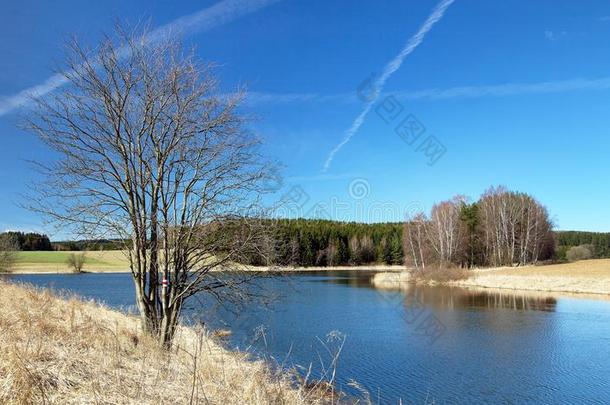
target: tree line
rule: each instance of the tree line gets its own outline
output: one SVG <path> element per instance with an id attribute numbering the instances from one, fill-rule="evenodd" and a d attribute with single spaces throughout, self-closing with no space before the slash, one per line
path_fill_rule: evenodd
<path id="1" fill-rule="evenodd" d="M 429 215 L 420 212 L 406 222 L 404 228 L 404 238 L 405 263 L 409 266 L 419 269 L 448 267 L 453 266 L 466 267 L 487 266 L 523 265 L 553 259 L 555 248 L 553 228 L 547 209 L 533 197 L 525 193 L 510 191 L 503 187 L 492 187 L 485 192 L 478 201 L 470 204 L 465 196 L 457 196 L 452 199 L 435 204 Z"/>
<path id="2" fill-rule="evenodd" d="M 555 236 L 557 247 L 556 256 L 559 261 L 572 260 L 567 253 L 576 248 L 587 249 L 589 253 L 584 253 L 584 258 L 610 258 L 610 233 L 575 231 L 556 231 Z"/>
<path id="3" fill-rule="evenodd" d="M 129 247 L 130 240 L 106 239 L 98 239 L 96 240 L 86 240 L 66 241 L 52 242 L 53 250 L 62 251 L 94 251 L 117 250 L 125 249 L 125 245 Z"/>
<path id="4" fill-rule="evenodd" d="M 274 245 L 269 249 L 264 249 L 265 252 L 273 252 L 272 256 L 255 252 L 249 256 L 247 264 L 254 265 L 306 266 L 325 266 L 379 264 L 399 265 L 403 263 L 402 234 L 402 223 L 380 223 L 372 224 L 311 219 L 281 219 L 279 220 L 268 220 L 265 225 L 273 230 L 268 242 Z"/>
<path id="5" fill-rule="evenodd" d="M 405 261 L 403 249 L 403 229 L 416 224 L 405 225 L 398 223 L 379 223 L 375 224 L 309 219 L 283 219 L 278 221 L 268 221 L 267 226 L 275 228 L 272 245 L 275 250 L 271 255 L 266 251 L 264 255 L 253 252 L 247 256 L 247 264 L 256 265 L 319 266 L 382 264 L 400 265 Z M 493 265 L 491 261 L 486 261 L 481 241 L 481 221 L 478 203 L 467 204 L 465 198 L 459 197 L 457 201 L 462 229 L 459 233 L 463 240 L 457 244 L 460 252 L 456 255 L 456 239 L 451 240 L 451 231 L 448 243 L 439 243 L 438 247 L 446 262 L 449 255 L 456 264 L 470 267 L 474 266 Z M 11 250 L 33 251 L 37 250 L 76 251 L 118 250 L 129 245 L 130 241 L 111 239 L 62 241 L 50 242 L 49 237 L 43 234 L 11 231 L 0 234 L 0 251 Z M 572 260 L 567 253 L 572 249 L 575 253 L 574 248 L 587 249 L 582 258 L 610 258 L 610 233 L 575 231 L 555 231 L 551 234 L 554 241 L 554 256 L 549 257 L 550 251 L 545 252 L 543 260 L 553 259 L 560 262 Z M 437 225 L 442 222 L 443 211 L 442 206 L 447 206 L 446 201 L 436 208 L 434 217 Z M 404 241 L 409 243 L 407 253 L 413 254 L 409 241 Z M 406 257 L 407 261 L 413 265 L 412 258 Z"/>
<path id="6" fill-rule="evenodd" d="M 0 234 L 0 246 L 2 246 L 6 249 L 22 251 L 47 251 L 54 250 L 49 238 L 47 235 L 36 233 L 27 233 L 16 231 L 9 231 Z"/>

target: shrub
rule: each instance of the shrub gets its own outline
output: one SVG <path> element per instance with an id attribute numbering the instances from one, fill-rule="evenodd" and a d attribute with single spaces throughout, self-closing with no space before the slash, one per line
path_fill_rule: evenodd
<path id="1" fill-rule="evenodd" d="M 449 264 L 441 267 L 437 265 L 426 266 L 425 269 L 420 268 L 413 273 L 414 276 L 419 279 L 425 281 L 432 281 L 440 283 L 465 279 L 469 277 L 470 273 L 467 269 L 452 265 Z"/>
<path id="2" fill-rule="evenodd" d="M 85 252 L 81 252 L 83 253 L 71 253 L 66 260 L 66 264 L 70 267 L 72 268 L 73 272 L 77 273 L 81 273 L 84 265 L 86 261 L 86 256 Z"/>
<path id="3" fill-rule="evenodd" d="M 571 262 L 581 260 L 591 259 L 592 255 L 592 250 L 590 245 L 581 245 L 579 246 L 572 247 L 567 251 L 566 256 L 567 260 Z"/>

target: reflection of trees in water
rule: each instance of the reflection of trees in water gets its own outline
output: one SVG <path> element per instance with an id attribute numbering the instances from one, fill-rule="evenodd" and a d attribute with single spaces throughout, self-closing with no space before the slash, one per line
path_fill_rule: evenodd
<path id="1" fill-rule="evenodd" d="M 419 286 L 412 284 L 405 284 L 405 288 L 401 288 L 402 294 L 406 295 L 405 300 L 405 306 L 414 299 L 423 305 L 439 309 L 476 308 L 502 309 L 544 311 L 555 311 L 557 303 L 556 299 L 543 293 L 488 289 L 480 290 L 456 287 L 428 286 Z M 315 281 L 359 287 L 374 288 L 371 283 L 371 277 L 375 272 L 356 272 L 337 271 L 333 272 L 326 272 L 325 276 Z"/>
<path id="2" fill-rule="evenodd" d="M 340 270 L 336 271 L 326 271 L 323 278 L 317 281 L 328 283 L 337 284 L 348 285 L 352 287 L 362 287 L 371 288 L 371 279 L 375 272 L 376 271 L 360 270 L 355 271 L 353 270 L 343 271 Z M 313 274 L 311 272 L 305 275 L 312 275 Z"/>
<path id="3" fill-rule="evenodd" d="M 440 309 L 477 308 L 547 311 L 555 311 L 557 303 L 556 299 L 542 293 L 487 289 L 483 290 L 469 289 L 457 287 L 427 286 L 418 286 L 411 284 L 405 284 L 406 289 L 401 288 L 402 294 L 406 295 L 405 302 L 413 302 L 413 298 L 424 305 Z M 371 277 L 375 272 L 356 272 L 336 271 L 326 273 L 324 277 L 315 281 L 337 284 L 348 285 L 352 287 L 361 287 L 372 288 Z"/>
<path id="4" fill-rule="evenodd" d="M 556 299 L 552 297 L 530 293 L 509 292 L 493 290 L 480 291 L 460 288 L 442 287 L 413 287 L 406 290 L 407 295 L 415 298 L 420 302 L 427 306 L 440 309 L 475 308 L 505 309 L 520 310 L 551 311 L 555 311 L 557 303 Z"/>

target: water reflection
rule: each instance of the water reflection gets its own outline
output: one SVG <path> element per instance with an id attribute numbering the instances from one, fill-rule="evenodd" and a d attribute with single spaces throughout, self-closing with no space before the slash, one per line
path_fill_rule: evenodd
<path id="1" fill-rule="evenodd" d="M 528 311 L 540 311 L 555 312 L 557 304 L 557 299 L 543 294 L 502 290 L 482 289 L 478 290 L 455 287 L 433 287 L 411 286 L 405 290 L 406 297 L 413 296 L 420 302 L 427 306 L 437 309 L 460 309 L 464 308 L 477 309 L 504 309 Z"/>
<path id="2" fill-rule="evenodd" d="M 399 294 L 403 296 L 405 302 L 415 299 L 425 305 L 437 309 L 459 309 L 464 308 L 477 309 L 504 309 L 528 311 L 543 311 L 552 312 L 556 310 L 557 299 L 542 292 L 494 289 L 429 286 L 419 286 L 412 284 L 406 284 L 404 288 L 400 291 L 385 292 L 384 294 L 393 298 Z M 342 272 L 336 272 L 328 277 L 320 277 L 320 279 L 311 280 L 311 282 L 321 282 L 345 285 L 350 287 L 375 288 L 371 281 L 371 277 L 375 272 L 353 272 L 349 274 Z"/>
<path id="3" fill-rule="evenodd" d="M 327 272 L 318 279 L 310 279 L 311 282 L 318 282 L 338 284 L 354 287 L 359 287 L 372 288 L 371 278 L 377 272 L 371 271 L 352 271 L 348 273 L 344 271 Z"/>

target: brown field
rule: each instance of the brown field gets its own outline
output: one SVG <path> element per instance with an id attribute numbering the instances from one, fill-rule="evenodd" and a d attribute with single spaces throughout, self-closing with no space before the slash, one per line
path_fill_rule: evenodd
<path id="1" fill-rule="evenodd" d="M 593 278 L 597 279 L 610 278 L 610 259 L 596 259 L 594 260 L 585 260 L 571 263 L 518 267 L 509 267 L 490 269 L 484 269 L 474 271 L 478 274 L 492 273 L 496 275 L 514 276 L 525 275 L 531 276 L 562 277 Z"/>
<path id="2" fill-rule="evenodd" d="M 172 351 L 165 351 L 157 346 L 156 342 L 142 334 L 136 319 L 89 302 L 60 298 L 47 291 L 0 282 L 0 345 L 2 352 L 0 359 L 0 404 L 46 403 L 51 404 L 92 403 L 119 404 L 180 404 L 195 403 L 218 404 L 308 404 L 331 403 L 328 385 L 302 382 L 296 385 L 290 374 L 271 371 L 264 362 L 250 360 L 245 354 L 228 351 L 205 331 L 182 327 Z"/>

